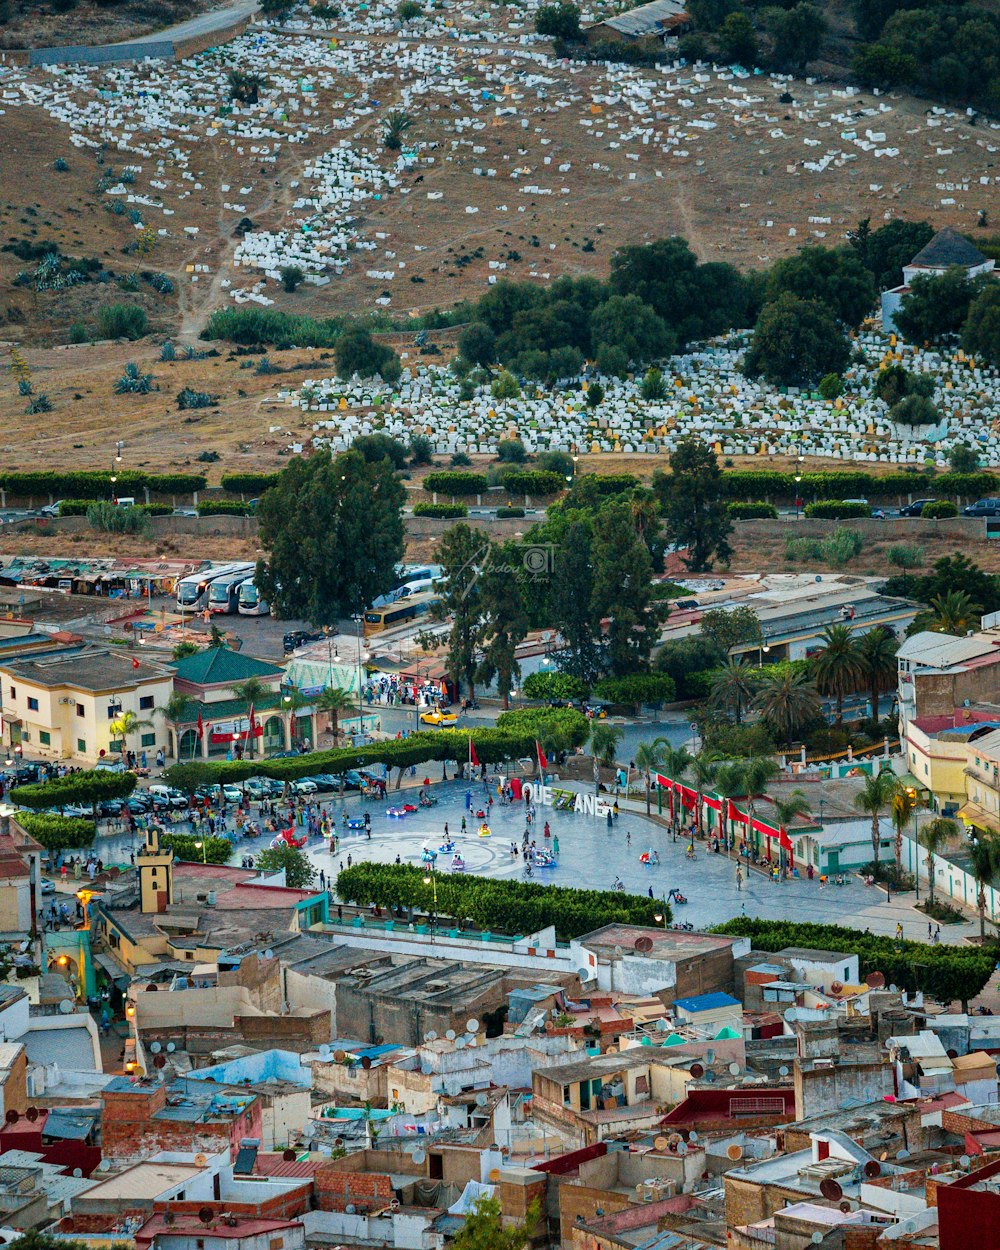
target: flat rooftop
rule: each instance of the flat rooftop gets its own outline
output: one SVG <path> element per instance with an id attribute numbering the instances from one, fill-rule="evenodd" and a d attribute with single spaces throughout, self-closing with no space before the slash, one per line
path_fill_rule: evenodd
<path id="1" fill-rule="evenodd" d="M 618 947 L 626 954 L 637 954 L 643 957 L 668 961 L 677 961 L 731 948 L 734 941 L 732 937 L 716 934 L 667 930 L 657 927 L 648 927 L 619 924 L 609 924 L 578 939 L 581 945 L 597 954 L 613 955 Z M 636 950 L 636 941 L 649 938 L 653 945 L 650 950 Z"/>
<path id="2" fill-rule="evenodd" d="M 87 1200 L 94 1199 L 99 1201 L 133 1199 L 155 1199 L 161 1194 L 202 1174 L 205 1169 L 195 1164 L 156 1162 L 143 1162 L 99 1182 L 87 1192 Z"/>

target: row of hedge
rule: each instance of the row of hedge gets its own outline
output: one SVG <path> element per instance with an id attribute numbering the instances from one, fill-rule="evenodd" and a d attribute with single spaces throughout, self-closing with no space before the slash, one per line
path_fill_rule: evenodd
<path id="1" fill-rule="evenodd" d="M 13 788 L 9 794 L 10 801 L 20 806 L 37 810 L 73 804 L 84 804 L 128 797 L 135 788 L 138 779 L 135 773 L 127 772 L 120 773 L 103 769 L 75 772 L 48 781 L 27 784 Z"/>
<path id="2" fill-rule="evenodd" d="M 924 991 L 946 1004 L 956 999 L 966 1003 L 978 995 L 990 979 L 995 968 L 996 956 L 988 949 L 948 945 L 933 945 L 910 941 L 899 942 L 888 936 L 879 936 L 842 926 L 740 917 L 713 928 L 714 932 L 751 938 L 754 950 L 774 952 L 790 947 L 836 951 L 858 955 L 861 978 L 873 972 L 883 973 L 887 985 L 893 984 L 910 992 Z"/>
<path id="3" fill-rule="evenodd" d="M 589 722 L 582 713 L 570 708 L 526 708 L 502 713 L 497 719 L 496 728 L 467 730 L 457 729 L 417 732 L 404 739 L 391 739 L 358 747 L 336 748 L 296 757 L 269 760 L 201 761 L 173 765 L 163 774 L 168 783 L 186 790 L 209 784 L 239 782 L 253 776 L 266 776 L 286 783 L 319 772 L 337 774 L 375 764 L 401 769 L 431 762 L 453 761 L 460 764 L 468 761 L 470 736 L 483 765 L 534 756 L 536 739 L 568 750 L 585 744 L 589 736 Z"/>
<path id="4" fill-rule="evenodd" d="M 413 516 L 443 519 L 456 519 L 468 517 L 468 508 L 463 504 L 418 504 L 413 507 Z"/>
<path id="5" fill-rule="evenodd" d="M 778 519 L 778 513 L 777 509 L 773 504 L 757 502 L 731 502 L 726 505 L 730 517 L 735 520 L 762 519 Z"/>
<path id="6" fill-rule="evenodd" d="M 794 474 L 769 470 L 725 470 L 722 475 L 723 486 L 728 498 L 752 502 L 776 500 L 791 503 L 797 498 L 839 499 L 856 497 L 885 500 L 911 495 L 918 496 L 930 494 L 980 497 L 996 493 L 1000 480 L 1000 476 L 991 472 L 934 474 L 897 472 L 879 476 L 861 471 L 835 470 L 802 474 L 797 482 Z"/>
<path id="7" fill-rule="evenodd" d="M 92 844 L 96 835 L 96 825 L 94 821 L 83 818 L 61 816 L 49 813 L 31 812 L 21 812 L 16 819 L 23 829 L 51 852 L 87 847 Z"/>
<path id="8" fill-rule="evenodd" d="M 166 851 L 172 851 L 179 860 L 205 862 L 212 864 L 227 864 L 233 853 L 233 845 L 228 838 L 212 836 L 202 839 L 185 833 L 163 832 L 159 837 L 160 847 Z"/>
<path id="9" fill-rule="evenodd" d="M 279 475 L 275 472 L 235 472 L 221 475 L 221 485 L 223 489 L 235 494 L 247 494 L 253 497 L 258 496 L 275 484 Z"/>
<path id="10" fill-rule="evenodd" d="M 112 485 L 110 471 L 10 471 L 0 474 L 0 487 L 16 497 L 21 498 L 49 495 L 77 500 L 90 500 L 110 498 L 112 494 L 125 495 L 135 494 L 147 489 L 153 493 L 169 495 L 193 493 L 205 489 L 207 479 L 201 474 L 156 474 L 133 470 L 124 470 L 115 474 L 116 482 Z"/>
<path id="11" fill-rule="evenodd" d="M 565 480 L 559 473 L 547 471 L 510 468 L 501 472 L 499 476 L 499 483 L 508 494 L 545 496 L 555 494 L 564 488 Z M 424 479 L 423 488 L 426 492 L 461 497 L 485 494 L 491 485 L 486 474 L 471 472 L 442 470 L 429 473 Z"/>
<path id="12" fill-rule="evenodd" d="M 201 502 L 198 506 L 198 513 L 200 517 L 220 515 L 227 515 L 245 517 L 252 515 L 252 511 L 246 503 L 238 501 L 220 501 Z"/>
<path id="13" fill-rule="evenodd" d="M 65 499 L 60 501 L 59 512 L 60 517 L 85 516 L 90 508 L 101 501 L 93 499 Z M 135 504 L 133 510 L 151 516 L 170 515 L 173 510 L 171 506 L 166 504 Z"/>
<path id="14" fill-rule="evenodd" d="M 807 504 L 804 510 L 805 517 L 816 519 L 827 519 L 836 520 L 858 518 L 867 518 L 871 516 L 871 509 L 869 505 L 851 501 L 828 499 L 824 499 Z"/>
<path id="15" fill-rule="evenodd" d="M 437 912 L 461 920 L 469 920 L 483 931 L 522 937 L 554 924 L 558 939 L 566 941 L 609 924 L 654 925 L 657 915 L 669 922 L 671 910 L 662 902 L 643 895 L 624 894 L 611 891 L 572 889 L 531 882 L 521 883 L 480 877 L 472 874 L 437 874 L 432 885 L 424 884 L 424 870 L 411 865 L 359 863 L 338 874 L 336 888 L 339 899 L 366 907 L 372 903 L 388 908 L 414 908 L 428 912 L 434 910 L 434 892 L 436 887 Z"/>

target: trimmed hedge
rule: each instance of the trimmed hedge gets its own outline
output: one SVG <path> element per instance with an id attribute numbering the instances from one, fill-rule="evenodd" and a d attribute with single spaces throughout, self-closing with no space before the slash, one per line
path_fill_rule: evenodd
<path id="1" fill-rule="evenodd" d="M 448 471 L 443 470 L 430 473 L 424 479 L 423 488 L 426 492 L 444 494 L 458 497 L 485 494 L 488 489 L 488 478 L 483 474 L 470 472 Z"/>
<path id="2" fill-rule="evenodd" d="M 286 783 L 319 772 L 335 774 L 375 764 L 401 769 L 434 761 L 467 762 L 470 736 L 482 763 L 488 764 L 526 757 L 534 758 L 536 739 L 557 735 L 567 750 L 585 744 L 589 736 L 589 721 L 576 709 L 526 708 L 501 713 L 493 729 L 419 731 L 404 739 L 383 741 L 360 747 L 337 748 L 296 757 L 270 760 L 200 761 L 199 784 L 237 782 L 260 774 Z M 168 782 L 184 789 L 179 772 L 175 784 L 173 768 L 188 768 L 185 763 L 167 769 L 163 775 Z"/>
<path id="3" fill-rule="evenodd" d="M 525 509 L 522 507 L 511 506 L 509 507 L 497 507 L 495 516 L 499 519 L 517 519 L 525 517 Z"/>
<path id="4" fill-rule="evenodd" d="M 111 473 L 102 471 L 13 471 L 0 474 L 0 486 L 19 499 L 41 495 L 64 496 L 73 500 L 97 500 L 110 498 L 112 493 Z M 125 470 L 115 475 L 114 493 L 119 496 L 140 493 L 147 488 L 154 493 L 171 495 L 192 493 L 206 488 L 206 477 L 196 474 L 154 474 L 131 470 Z"/>
<path id="5" fill-rule="evenodd" d="M 537 470 L 509 469 L 501 473 L 500 480 L 505 490 L 512 495 L 536 495 L 543 496 L 556 494 L 565 488 L 565 479 L 559 473 Z"/>
<path id="6" fill-rule="evenodd" d="M 887 984 L 894 984 L 909 991 L 924 990 L 946 1004 L 956 999 L 967 1002 L 978 995 L 990 979 L 995 967 L 993 950 L 951 945 L 933 945 L 910 941 L 899 942 L 888 936 L 879 936 L 842 926 L 739 917 L 712 928 L 714 932 L 751 938 L 754 950 L 776 952 L 788 947 L 838 951 L 858 955 L 861 977 L 876 971 L 883 973 Z"/>
<path id="7" fill-rule="evenodd" d="M 222 475 L 221 484 L 223 489 L 232 493 L 258 496 L 275 484 L 280 474 L 272 472 L 237 472 Z"/>
<path id="8" fill-rule="evenodd" d="M 728 515 L 734 519 L 778 519 L 778 510 L 773 504 L 754 502 L 730 502 L 727 506 Z"/>
<path id="9" fill-rule="evenodd" d="M 940 499 L 924 505 L 920 514 L 923 519 L 940 519 L 958 516 L 958 507 L 950 500 Z"/>
<path id="10" fill-rule="evenodd" d="M 452 519 L 463 518 L 468 515 L 468 508 L 461 504 L 437 504 L 418 504 L 413 507 L 413 516 L 443 519 Z"/>
<path id="11" fill-rule="evenodd" d="M 595 697 L 613 704 L 619 704 L 637 707 L 642 704 L 660 704 L 673 700 L 675 693 L 675 682 L 669 674 L 659 672 L 630 674 L 616 677 L 606 677 L 597 682 L 592 691 Z"/>
<path id="12" fill-rule="evenodd" d="M 243 502 L 233 501 L 209 501 L 198 505 L 198 517 L 221 515 L 227 515 L 247 517 L 252 514 L 247 504 Z"/>
<path id="13" fill-rule="evenodd" d="M 928 492 L 980 497 L 995 494 L 1000 483 L 1000 476 L 991 472 L 937 474 L 896 472 L 880 476 L 853 470 L 835 470 L 803 474 L 798 484 L 793 474 L 770 470 L 724 470 L 722 476 L 723 490 L 730 499 L 752 502 L 771 498 L 790 503 L 797 497 L 813 497 L 823 499 L 859 496 L 871 499 L 890 499 L 911 494 L 918 497 Z"/>
<path id="14" fill-rule="evenodd" d="M 485 878 L 470 874 L 436 874 L 434 886 L 424 884 L 424 870 L 415 866 L 361 863 L 339 873 L 335 889 L 342 901 L 367 906 L 373 902 L 385 908 L 413 907 L 426 912 L 434 911 L 434 890 L 436 886 L 437 914 L 471 921 L 483 931 L 521 936 L 554 924 L 558 939 L 566 941 L 608 924 L 654 925 L 658 914 L 669 923 L 671 911 L 662 901 L 638 895 L 596 890 L 581 890 L 530 882 L 524 883 Z"/>
<path id="15" fill-rule="evenodd" d="M 638 478 L 634 475 L 626 473 L 614 474 L 596 474 L 586 474 L 585 479 L 581 476 L 575 480 L 585 480 L 589 487 L 593 483 L 600 495 L 611 495 L 632 490 L 641 484 Z"/>
<path id="16" fill-rule="evenodd" d="M 69 817 L 49 813 L 29 812 L 21 812 L 15 818 L 22 828 L 50 851 L 88 847 L 92 844 L 96 835 L 96 825 L 94 821 L 83 818 Z"/>
<path id="17" fill-rule="evenodd" d="M 870 517 L 871 511 L 869 505 L 839 500 L 826 499 L 807 504 L 804 510 L 805 516 L 814 519 L 828 519 L 837 520 Z"/>
<path id="18" fill-rule="evenodd" d="M 102 769 L 97 769 L 69 774 L 49 781 L 27 784 L 13 788 L 9 793 L 10 800 L 17 805 L 33 809 L 44 809 L 71 804 L 83 804 L 128 797 L 135 788 L 138 779 L 135 773 L 128 772 L 120 773 Z"/>
<path id="19" fill-rule="evenodd" d="M 530 699 L 551 700 L 556 699 L 565 700 L 585 698 L 589 692 L 589 685 L 580 679 L 563 672 L 536 672 L 525 677 L 522 687 L 524 696 Z"/>
<path id="20" fill-rule="evenodd" d="M 194 862 L 206 862 L 212 864 L 227 864 L 233 853 L 233 845 L 228 838 L 212 836 L 203 839 L 183 833 L 164 832 L 160 834 L 159 841 L 162 849 L 172 851 L 177 859 Z M 202 847 L 195 846 L 198 841 L 204 842 Z"/>

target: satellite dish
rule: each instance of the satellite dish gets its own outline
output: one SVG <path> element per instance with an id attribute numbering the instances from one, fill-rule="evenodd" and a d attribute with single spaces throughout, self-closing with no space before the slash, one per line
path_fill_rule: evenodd
<path id="1" fill-rule="evenodd" d="M 459 1037 L 455 1039 L 455 1048 L 460 1049 L 465 1048 L 466 1042 L 464 1037 Z"/>
<path id="2" fill-rule="evenodd" d="M 74 1005 L 72 1001 L 64 999 L 65 1000 L 60 1001 L 58 1008 L 61 1014 L 71 1014 L 74 1010 Z"/>
<path id="3" fill-rule="evenodd" d="M 734 1076 L 738 1076 L 741 1070 L 740 1064 L 734 1061 L 729 1064 L 728 1069 L 729 1073 Z"/>
<path id="4" fill-rule="evenodd" d="M 434 1030 L 430 1030 L 426 1035 L 427 1041 L 433 1041 L 438 1039 L 438 1033 Z"/>
<path id="5" fill-rule="evenodd" d="M 343 1062 L 346 1057 L 346 1052 L 342 1049 L 338 1049 L 333 1052 L 333 1057 L 335 1061 L 339 1062 Z"/>
<path id="6" fill-rule="evenodd" d="M 831 1201 L 838 1202 L 843 1196 L 843 1191 L 841 1185 L 834 1179 L 828 1177 L 823 1179 L 820 1185 L 820 1191 L 823 1197 Z"/>
<path id="7" fill-rule="evenodd" d="M 782 1065 L 779 1069 L 779 1075 L 786 1078 L 789 1074 L 789 1070 L 786 1065 Z"/>
<path id="8" fill-rule="evenodd" d="M 840 980 L 836 980 L 831 983 L 831 993 L 837 995 L 843 992 L 844 988 L 844 984 Z"/>
<path id="9" fill-rule="evenodd" d="M 421 1164 L 425 1162 L 426 1158 L 426 1152 L 422 1149 L 417 1148 L 412 1157 L 415 1164 Z"/>
<path id="10" fill-rule="evenodd" d="M 705 1070 L 702 1064 L 696 1062 L 691 1065 L 689 1070 L 691 1077 L 697 1080 L 704 1076 Z"/>
<path id="11" fill-rule="evenodd" d="M 971 1161 L 969 1156 L 967 1154 L 963 1154 L 959 1159 L 960 1164 L 963 1169 L 968 1169 Z"/>
<path id="12" fill-rule="evenodd" d="M 161 1042 L 155 1041 L 150 1044 L 149 1050 L 154 1054 L 159 1054 L 162 1049 Z"/>
<path id="13" fill-rule="evenodd" d="M 863 1170 L 865 1176 L 870 1179 L 877 1178 L 881 1173 L 881 1165 L 879 1161 L 873 1159 L 865 1163 Z"/>
<path id="14" fill-rule="evenodd" d="M 158 992 L 158 987 L 155 983 L 150 983 L 144 987 L 146 992 Z"/>
<path id="15" fill-rule="evenodd" d="M 468 1032 L 474 1034 L 478 1032 L 481 1026 L 479 1021 L 475 1018 L 470 1018 L 465 1025 Z"/>
<path id="16" fill-rule="evenodd" d="M 154 1056 L 153 1065 L 156 1069 L 161 1069 L 165 1067 L 167 1062 L 166 1057 L 161 1054 Z"/>
<path id="17" fill-rule="evenodd" d="M 875 989 L 884 987 L 885 983 L 885 979 L 884 974 L 878 971 L 871 971 L 865 978 L 865 982 L 870 988 Z"/>
<path id="18" fill-rule="evenodd" d="M 659 1152 L 664 1151 L 667 1147 L 667 1138 L 659 1136 L 654 1139 L 654 1149 Z"/>
<path id="19" fill-rule="evenodd" d="M 680 1155 L 685 1155 L 688 1151 L 688 1146 L 686 1142 L 682 1141 L 677 1145 L 677 1153 Z"/>
<path id="20" fill-rule="evenodd" d="M 692 1130 L 688 1135 L 689 1141 L 696 1142 L 700 1139 L 697 1130 Z"/>
<path id="21" fill-rule="evenodd" d="M 616 958 L 620 959 L 623 957 L 624 953 L 623 949 L 620 945 L 616 945 L 614 949 L 614 953 Z"/>
<path id="22" fill-rule="evenodd" d="M 345 1210 L 346 1214 L 355 1214 L 356 1210 L 355 1204 L 351 1203 L 346 1205 Z"/>
<path id="23" fill-rule="evenodd" d="M 727 1147 L 726 1153 L 727 1158 L 735 1162 L 743 1157 L 743 1148 L 740 1144 L 733 1143 Z"/>
<path id="24" fill-rule="evenodd" d="M 194 1158 L 194 1164 L 198 1167 L 205 1167 L 208 1162 L 208 1156 L 202 1152 L 198 1152 Z"/>
<path id="25" fill-rule="evenodd" d="M 296 1152 L 292 1149 L 287 1149 L 283 1151 L 282 1157 L 284 1161 L 290 1162 L 295 1160 L 296 1156 Z"/>
<path id="26" fill-rule="evenodd" d="M 817 1231 L 812 1234 L 811 1239 L 812 1244 L 818 1245 L 822 1243 L 823 1238 L 823 1234 L 821 1232 Z"/>
<path id="27" fill-rule="evenodd" d="M 593 975 L 592 971 L 586 967 L 577 968 L 577 975 L 580 981 L 583 982 L 592 979 Z"/>
<path id="28" fill-rule="evenodd" d="M 490 1170 L 488 1180 L 494 1184 L 499 1183 L 501 1174 L 500 1169 L 494 1168 Z"/>
<path id="29" fill-rule="evenodd" d="M 949 1058 L 953 1060 L 958 1057 L 958 1052 L 953 1048 L 949 1048 L 946 1053 Z"/>
<path id="30" fill-rule="evenodd" d="M 488 1097 L 485 1093 L 481 1092 L 476 1095 L 475 1100 L 477 1105 L 482 1106 L 486 1105 L 488 1101 Z"/>
<path id="31" fill-rule="evenodd" d="M 445 1035 L 446 1039 L 450 1041 L 454 1041 L 456 1037 L 456 1031 L 452 1029 L 448 1029 Z"/>
<path id="32" fill-rule="evenodd" d="M 81 1178 L 83 1174 L 82 1173 L 82 1169 L 78 1167 L 75 1167 L 72 1174 L 76 1178 Z"/>
<path id="33" fill-rule="evenodd" d="M 850 1200 L 845 1199 L 840 1202 L 839 1207 L 840 1211 L 845 1214 L 850 1212 L 852 1208 Z"/>
<path id="34" fill-rule="evenodd" d="M 9 1109 L 6 1113 L 5 1119 L 8 1124 L 13 1124 L 18 1122 L 20 1118 L 20 1113 L 13 1109 Z"/>
<path id="35" fill-rule="evenodd" d="M 662 1017 L 656 1020 L 655 1025 L 656 1030 L 660 1032 L 667 1032 L 670 1028 L 668 1021 Z"/>
<path id="36" fill-rule="evenodd" d="M 214 1213 L 213 1208 L 206 1206 L 202 1206 L 198 1212 L 198 1217 L 201 1222 L 206 1225 L 212 1222 L 214 1217 Z"/>
<path id="37" fill-rule="evenodd" d="M 320 1055 L 325 1057 L 329 1055 L 331 1050 L 329 1044 L 324 1043 L 320 1045 L 319 1050 Z"/>
<path id="38" fill-rule="evenodd" d="M 907 1160 L 910 1156 L 910 1152 L 906 1148 L 901 1148 L 896 1155 L 897 1160 L 902 1161 Z"/>
<path id="39" fill-rule="evenodd" d="M 174 1053 L 176 1047 L 174 1042 L 168 1042 L 166 1047 L 167 1053 Z"/>
<path id="40" fill-rule="evenodd" d="M 31 1106 L 27 1108 L 26 1117 L 29 1121 L 33 1123 L 37 1121 L 39 1117 L 39 1113 L 38 1108 Z"/>
<path id="41" fill-rule="evenodd" d="M 334 1139 L 334 1145 L 339 1148 L 344 1146 L 345 1142 L 342 1137 L 338 1137 Z"/>
<path id="42" fill-rule="evenodd" d="M 266 959 L 271 959 L 274 955 L 274 951 L 270 948 L 266 948 L 262 955 Z"/>
<path id="43" fill-rule="evenodd" d="M 644 935 L 636 939 L 635 944 L 635 951 L 642 953 L 647 953 L 652 951 L 654 943 L 651 937 Z"/>
<path id="44" fill-rule="evenodd" d="M 362 1068 L 366 1071 L 370 1070 L 372 1063 L 370 1056 L 366 1055 L 361 1058 L 361 1064 Z"/>

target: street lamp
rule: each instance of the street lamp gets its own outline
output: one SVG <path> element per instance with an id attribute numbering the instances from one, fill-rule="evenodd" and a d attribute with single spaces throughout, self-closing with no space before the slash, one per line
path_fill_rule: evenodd
<path id="1" fill-rule="evenodd" d="M 770 645 L 766 643 L 761 643 L 759 646 L 759 660 L 758 667 L 763 668 L 763 655 L 770 653 Z"/>
<path id="2" fill-rule="evenodd" d="M 436 925 L 438 904 L 436 886 L 436 876 L 433 867 L 428 870 L 423 879 L 424 884 L 432 886 L 433 907 L 432 924 Z"/>
<path id="3" fill-rule="evenodd" d="M 363 697 L 361 671 L 362 629 L 364 617 L 362 613 L 354 613 L 351 618 L 357 626 L 357 667 L 359 714 L 359 732 L 364 735 L 363 710 Z"/>
<path id="4" fill-rule="evenodd" d="M 201 849 L 203 854 L 203 863 L 207 863 L 207 844 L 201 840 L 197 840 L 194 844 L 196 849 Z"/>
<path id="5" fill-rule="evenodd" d="M 801 502 L 801 498 L 799 490 L 799 484 L 801 483 L 802 477 L 801 473 L 797 473 L 794 478 L 796 485 L 795 508 L 796 510 L 795 515 L 797 520 L 799 519 Z"/>
<path id="6" fill-rule="evenodd" d="M 654 919 L 657 924 L 663 924 L 664 928 L 666 928 L 666 923 L 665 914 L 660 912 L 654 913 Z"/>

